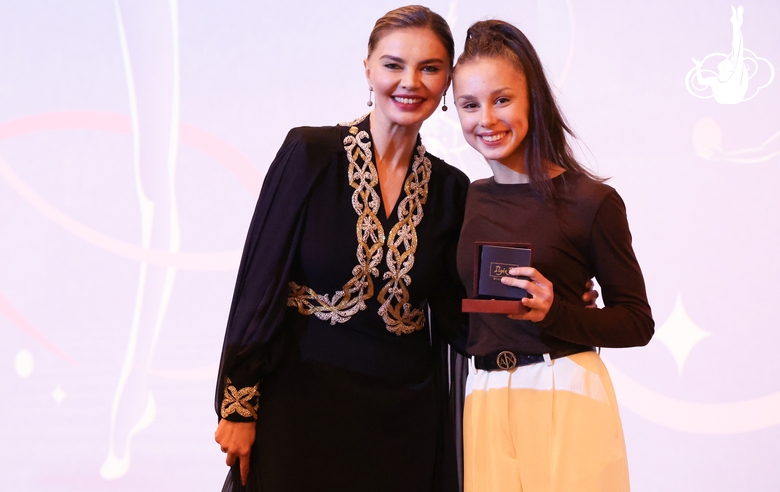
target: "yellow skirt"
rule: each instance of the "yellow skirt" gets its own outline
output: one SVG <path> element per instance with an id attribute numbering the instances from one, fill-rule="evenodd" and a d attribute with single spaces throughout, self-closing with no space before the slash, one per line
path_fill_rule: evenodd
<path id="1" fill-rule="evenodd" d="M 476 370 L 471 366 L 467 382 L 464 415 L 464 492 L 596 492 L 627 492 L 630 488 L 624 438 L 614 391 L 609 375 L 599 356 L 594 352 L 584 352 L 551 361 L 516 368 L 509 371 L 490 371 Z"/>

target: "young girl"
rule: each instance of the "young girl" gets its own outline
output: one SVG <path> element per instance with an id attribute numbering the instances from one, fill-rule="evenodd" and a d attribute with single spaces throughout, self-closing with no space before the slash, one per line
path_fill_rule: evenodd
<path id="1" fill-rule="evenodd" d="M 471 298 L 476 241 L 532 243 L 533 268 L 514 268 L 502 283 L 527 290 L 531 297 L 521 301 L 528 311 L 517 315 L 471 314 L 468 346 L 473 363 L 468 379 L 464 415 L 465 491 L 627 491 L 629 484 L 625 446 L 618 410 L 610 378 L 594 347 L 623 347 L 645 345 L 651 338 L 654 326 L 640 269 L 633 251 L 624 204 L 617 192 L 582 167 L 574 158 L 565 136 L 571 133 L 558 109 L 537 54 L 526 37 L 515 26 L 496 20 L 477 22 L 469 29 L 464 50 L 454 71 L 455 100 L 465 139 L 485 157 L 495 176 L 470 184 L 458 251 L 458 270 Z M 586 309 L 577 288 L 594 276 L 600 283 L 606 308 Z"/>

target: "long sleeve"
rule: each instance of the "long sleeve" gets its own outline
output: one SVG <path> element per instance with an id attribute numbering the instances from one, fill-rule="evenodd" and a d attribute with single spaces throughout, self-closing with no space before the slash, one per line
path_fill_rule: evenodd
<path id="1" fill-rule="evenodd" d="M 454 214 L 453 227 L 445 248 L 443 252 L 443 268 L 440 279 L 440 287 L 434 290 L 428 299 L 431 312 L 431 321 L 433 328 L 443 340 L 461 354 L 467 354 L 466 347 L 468 336 L 468 315 L 462 312 L 461 305 L 462 301 L 466 296 L 466 291 L 460 279 L 457 269 L 457 244 L 465 210 L 466 195 L 469 183 L 467 177 L 460 173 L 452 173 L 453 182 L 446 188 L 454 190 L 448 207 L 450 213 Z"/>
<path id="2" fill-rule="evenodd" d="M 588 255 L 601 289 L 605 307 L 601 309 L 586 309 L 579 304 L 575 305 L 555 297 L 549 313 L 538 325 L 543 331 L 560 339 L 579 344 L 606 347 L 625 347 L 647 345 L 654 332 L 654 323 L 646 295 L 644 280 L 631 243 L 631 239 L 624 202 L 613 189 L 602 201 L 592 223 L 589 241 L 590 250 Z"/>
<path id="3" fill-rule="evenodd" d="M 237 421 L 255 420 L 259 382 L 271 371 L 281 355 L 280 329 L 285 315 L 289 276 L 308 195 L 319 173 L 328 163 L 332 153 L 324 149 L 329 141 L 338 141 L 338 134 L 321 136 L 327 129 L 292 129 L 288 135 L 267 173 L 248 232 L 238 274 L 224 340 L 215 400 L 216 411 L 221 417 Z"/>

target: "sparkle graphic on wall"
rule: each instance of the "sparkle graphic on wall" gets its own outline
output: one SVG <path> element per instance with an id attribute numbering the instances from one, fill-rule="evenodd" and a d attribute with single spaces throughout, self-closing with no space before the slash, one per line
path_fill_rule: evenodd
<path id="1" fill-rule="evenodd" d="M 732 50 L 730 54 L 718 53 L 710 53 L 701 60 L 693 59 L 694 66 L 686 75 L 685 82 L 687 90 L 696 97 L 703 98 L 714 97 L 715 101 L 721 104 L 737 104 L 751 99 L 757 95 L 760 90 L 768 86 L 774 80 L 774 66 L 766 59 L 758 56 L 750 50 L 745 48 L 741 29 L 743 22 L 743 5 L 736 9 L 732 6 L 732 15 L 730 19 L 732 26 Z"/>
<path id="2" fill-rule="evenodd" d="M 61 407 L 62 402 L 65 398 L 67 396 L 59 383 L 51 395 L 54 399 L 59 407 L 60 405 Z"/>
<path id="3" fill-rule="evenodd" d="M 679 374 L 682 375 L 684 365 L 691 351 L 697 344 L 710 335 L 710 333 L 702 329 L 691 320 L 684 307 L 681 296 L 678 294 L 677 300 L 674 308 L 671 314 L 667 320 L 661 327 L 656 330 L 655 339 L 663 343 L 671 352 L 678 367 Z"/>

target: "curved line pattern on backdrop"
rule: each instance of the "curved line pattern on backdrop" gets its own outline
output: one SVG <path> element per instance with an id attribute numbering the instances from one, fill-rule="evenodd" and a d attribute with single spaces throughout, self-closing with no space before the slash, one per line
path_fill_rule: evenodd
<path id="1" fill-rule="evenodd" d="M 172 252 L 147 248 L 106 235 L 72 218 L 54 206 L 25 183 L 4 160 L 0 157 L 0 175 L 31 205 L 48 218 L 69 232 L 94 245 L 123 257 L 159 265 L 194 271 L 231 271 L 236 269 L 240 258 L 241 250 L 206 253 L 192 253 Z M 50 130 L 82 129 L 117 132 L 131 134 L 130 118 L 126 115 L 86 111 L 84 112 L 52 113 L 32 116 L 11 121 L 0 125 L 0 140 L 26 134 Z M 259 194 L 263 176 L 242 153 L 220 138 L 191 125 L 180 124 L 180 142 L 196 149 L 211 157 L 236 176 L 254 198 Z"/>
<path id="2" fill-rule="evenodd" d="M 638 415 L 652 422 L 667 428 L 690 433 L 719 435 L 743 433 L 780 425 L 780 392 L 770 394 L 760 397 L 743 401 L 714 403 L 704 403 L 683 401 L 655 392 L 634 380 L 604 358 L 617 393 L 619 403 Z"/>

